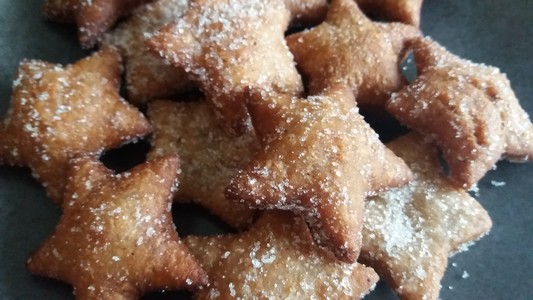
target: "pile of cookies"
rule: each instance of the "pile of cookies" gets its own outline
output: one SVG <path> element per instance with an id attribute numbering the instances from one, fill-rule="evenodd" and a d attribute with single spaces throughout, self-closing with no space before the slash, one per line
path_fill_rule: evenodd
<path id="1" fill-rule="evenodd" d="M 14 81 L 10 109 L 0 125 L 0 165 L 28 166 L 52 199 L 64 212 L 54 232 L 26 261 L 29 272 L 70 283 L 78 299 L 135 299 L 153 291 L 187 289 L 198 299 L 235 298 L 346 299 L 363 298 L 381 277 L 404 299 L 437 299 L 448 257 L 488 233 L 493 223 L 485 210 L 467 191 L 501 159 L 525 162 L 533 158 L 533 124 L 518 102 L 505 75 L 496 68 L 467 61 L 446 50 L 419 30 L 422 0 L 190 0 L 92 0 L 46 0 L 43 13 L 52 21 L 76 23 L 82 47 L 98 47 L 91 56 L 66 66 L 35 60 L 22 61 Z M 230 226 L 236 233 L 214 236 L 177 236 L 171 213 L 190 200 L 203 206 Z M 98 159 L 105 151 L 146 138 L 152 143 L 146 162 L 117 175 Z M 362 114 L 378 119 L 392 116 L 411 131 L 384 144 Z M 417 78 L 408 83 L 399 65 L 412 52 L 417 68 Z M 125 98 L 118 94 L 122 70 L 125 74 Z"/>

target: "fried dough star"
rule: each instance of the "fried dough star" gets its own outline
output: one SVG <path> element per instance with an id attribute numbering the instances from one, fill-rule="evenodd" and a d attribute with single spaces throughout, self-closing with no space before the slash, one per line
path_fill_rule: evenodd
<path id="1" fill-rule="evenodd" d="M 179 154 L 181 162 L 180 180 L 182 184 L 175 197 L 176 201 L 193 201 L 208 208 L 212 212 L 234 228 L 243 229 L 249 226 L 253 220 L 254 212 L 244 205 L 232 202 L 225 198 L 224 191 L 233 176 L 250 161 L 259 148 L 259 142 L 253 130 L 249 131 L 238 137 L 231 136 L 216 122 L 213 111 L 206 101 L 179 103 L 157 100 L 149 104 L 148 115 L 154 129 L 152 144 L 152 149 L 148 154 L 149 158 Z"/>
<path id="2" fill-rule="evenodd" d="M 249 231 L 238 235 L 230 235 L 211 237 L 202 237 L 188 236 L 184 241 L 209 274 L 210 284 L 196 293 L 197 299 L 230 298 L 254 299 L 259 298 L 300 299 L 360 299 L 371 290 L 379 278 L 372 269 L 358 263 L 348 264 L 340 262 L 328 252 L 315 245 L 310 232 L 303 219 L 288 212 L 272 211 L 264 214 Z"/>
<path id="3" fill-rule="evenodd" d="M 148 42 L 151 49 L 174 65 L 185 69 L 193 80 L 197 81 L 208 99 L 212 103 L 218 118 L 231 131 L 239 134 L 246 131 L 250 123 L 245 104 L 249 90 L 271 90 L 279 93 L 298 95 L 303 92 L 301 79 L 294 65 L 293 58 L 285 42 L 284 35 L 292 16 L 299 16 L 302 12 L 313 11 L 316 2 L 322 10 L 326 1 L 313 1 L 299 5 L 302 1 L 287 1 L 290 5 L 286 5 L 283 0 L 264 1 L 258 0 L 201 0 L 192 2 L 189 10 L 181 19 L 165 27 L 155 34 Z M 297 10 L 292 12 L 289 8 Z"/>
<path id="4" fill-rule="evenodd" d="M 356 0 L 357 3 L 363 11 L 378 14 L 388 19 L 408 24 L 419 27 L 420 23 L 420 17 L 423 0 Z"/>
<path id="5" fill-rule="evenodd" d="M 326 246 L 340 259 L 347 262 L 355 262 L 359 253 L 364 204 L 364 198 L 378 190 L 406 183 L 410 177 L 410 172 L 406 165 L 380 142 L 377 135 L 369 126 L 358 112 L 351 89 L 345 88 L 330 91 L 326 94 L 303 99 L 282 95 L 250 102 L 249 108 L 256 131 L 264 146 L 254 158 L 232 181 L 226 191 L 226 196 L 235 200 L 239 200 L 257 208 L 290 210 L 302 214 L 310 226 L 318 243 Z"/>
<path id="6" fill-rule="evenodd" d="M 137 167 L 126 173 L 115 175 L 94 158 L 82 157 L 73 160 L 73 167 L 67 190 L 63 216 L 55 231 L 33 255 L 28 259 L 27 266 L 32 273 L 61 280 L 73 285 L 75 294 L 78 299 L 136 299 L 145 293 L 152 291 L 171 289 L 193 289 L 207 282 L 206 274 L 179 238 L 174 228 L 170 209 L 172 193 L 177 184 L 178 159 L 174 156 L 151 161 Z"/>
<path id="7" fill-rule="evenodd" d="M 393 96 L 386 106 L 388 111 L 406 125 L 420 132 L 436 139 L 450 170 L 450 177 L 458 186 L 469 188 L 485 175 L 503 155 L 515 160 L 533 160 L 533 126 L 528 115 L 521 107 L 506 77 L 497 68 L 471 62 L 454 55 L 432 40 L 420 38 L 412 43 L 419 76 L 409 85 Z"/>
<path id="8" fill-rule="evenodd" d="M 45 17 L 53 21 L 71 23 L 75 23 L 78 27 L 78 35 L 81 45 L 85 48 L 90 48 L 94 46 L 104 32 L 111 28 L 120 17 L 128 14 L 138 6 L 151 0 L 46 0 L 43 7 L 43 12 Z"/>
<path id="9" fill-rule="evenodd" d="M 129 19 L 118 25 L 116 29 L 104 35 L 101 45 L 114 45 L 119 48 L 125 60 L 125 78 L 129 101 L 135 104 L 141 104 L 153 99 L 174 96 L 180 92 L 189 91 L 194 88 L 194 84 L 188 80 L 184 69 L 168 65 L 160 58 L 151 53 L 145 45 L 146 34 L 155 32 L 162 26 L 171 22 L 183 15 L 189 4 L 189 0 L 159 0 L 141 7 L 134 11 Z"/>
<path id="10" fill-rule="evenodd" d="M 446 269 L 447 258 L 451 253 L 466 249 L 466 246 L 488 233 L 492 225 L 490 217 L 480 204 L 461 188 L 453 187 L 440 170 L 437 147 L 423 139 L 420 135 L 411 133 L 387 144 L 393 151 L 407 162 L 414 174 L 414 179 L 406 186 L 390 190 L 368 200 L 365 204 L 366 208 L 363 233 L 363 245 L 360 260 L 375 268 L 381 278 L 387 280 L 399 295 L 401 299 L 438 299 L 440 283 Z"/>
<path id="11" fill-rule="evenodd" d="M 414 37 L 419 35 L 419 30 L 415 27 L 399 23 L 379 23 L 373 22 L 366 17 L 352 0 L 333 0 L 324 23 L 309 30 L 291 35 L 287 37 L 287 43 L 296 60 L 298 68 L 305 78 L 308 78 L 310 94 L 319 94 L 324 90 L 339 83 L 350 86 L 360 105 L 382 106 L 389 97 L 391 93 L 400 89 L 406 83 L 401 73 L 399 63 L 403 55 L 404 44 Z"/>
<path id="12" fill-rule="evenodd" d="M 97 157 L 103 150 L 117 147 L 126 142 L 131 141 L 150 132 L 150 125 L 141 112 L 124 101 L 118 94 L 120 71 L 120 59 L 118 54 L 110 49 L 105 49 L 71 65 L 63 66 L 35 60 L 23 61 L 20 65 L 17 77 L 14 83 L 10 110 L 0 126 L 0 164 L 28 166 L 32 169 L 34 175 L 45 187 L 49 196 L 57 203 L 61 202 L 69 155 L 76 152 L 90 153 Z"/>

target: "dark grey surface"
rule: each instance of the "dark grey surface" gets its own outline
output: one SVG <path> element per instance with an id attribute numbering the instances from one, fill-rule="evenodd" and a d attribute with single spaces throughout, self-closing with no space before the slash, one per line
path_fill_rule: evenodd
<path id="1" fill-rule="evenodd" d="M 500 162 L 497 169 L 489 173 L 479 184 L 480 192 L 477 198 L 489 212 L 494 224 L 491 234 L 480 241 L 467 252 L 459 254 L 452 258 L 442 284 L 441 299 L 533 299 L 533 219 L 531 205 L 533 194 L 533 165 Z M 533 2 L 529 0 L 512 1 L 504 0 L 426 0 L 423 10 L 422 27 L 425 34 L 431 36 L 453 52 L 471 60 L 497 66 L 507 74 L 522 105 L 529 114 L 533 115 L 533 49 Z M 46 197 L 41 187 L 32 179 L 27 169 L 0 167 L 0 299 L 73 299 L 70 288 L 66 285 L 31 276 L 24 268 L 24 262 L 33 249 L 37 247 L 52 230 L 61 213 Z M 36 58 L 61 63 L 69 63 L 88 54 L 79 48 L 73 28 L 43 22 L 40 12 L 41 0 L 22 1 L 0 0 L 0 116 L 4 115 L 8 108 L 11 89 L 11 82 L 19 61 L 24 58 Z M 379 284 L 377 290 L 366 299 L 396 299 L 384 285 Z M 179 221 L 178 228 L 194 232 L 211 230 L 201 220 L 189 226 Z M 491 184 L 492 180 L 507 183 L 502 187 L 496 187 Z M 470 275 L 467 279 L 461 278 L 464 271 Z M 194 214 L 200 213 L 194 208 Z M 189 212 L 181 215 L 190 216 Z"/>

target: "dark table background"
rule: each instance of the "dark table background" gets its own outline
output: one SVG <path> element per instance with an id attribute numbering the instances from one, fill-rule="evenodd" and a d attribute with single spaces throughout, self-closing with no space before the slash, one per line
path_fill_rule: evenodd
<path id="1" fill-rule="evenodd" d="M 442 284 L 441 299 L 533 299 L 533 216 L 531 206 L 533 198 L 533 164 L 515 164 L 500 162 L 479 184 L 479 195 L 475 196 L 489 212 L 494 224 L 491 233 L 465 252 L 452 257 Z M 422 26 L 423 32 L 446 46 L 450 51 L 471 60 L 497 66 L 507 74 L 524 109 L 533 116 L 533 0 L 510 1 L 506 0 L 426 0 L 423 7 Z M 53 229 L 60 216 L 60 211 L 46 197 L 41 187 L 32 178 L 28 169 L 0 167 L 0 299 L 73 299 L 70 286 L 50 280 L 34 277 L 25 270 L 24 263 L 29 254 L 40 244 Z M 14 1 L 10 0 L 0 0 L 0 116 L 4 116 L 9 104 L 12 78 L 17 68 L 18 62 L 24 58 L 36 58 L 58 63 L 71 63 L 89 53 L 79 48 L 73 27 L 43 22 L 40 12 L 41 0 Z M 188 206 L 177 206 L 175 215 L 178 228 L 181 234 L 214 231 L 218 223 L 208 219 L 191 219 L 189 215 L 206 215 L 201 209 Z M 387 287 L 381 283 L 367 299 L 397 299 Z M 171 294 L 164 296 L 151 294 L 149 298 L 169 298 L 183 294 Z M 506 182 L 505 186 L 499 187 L 492 185 L 491 181 Z M 469 278 L 461 278 L 464 271 L 469 274 Z"/>

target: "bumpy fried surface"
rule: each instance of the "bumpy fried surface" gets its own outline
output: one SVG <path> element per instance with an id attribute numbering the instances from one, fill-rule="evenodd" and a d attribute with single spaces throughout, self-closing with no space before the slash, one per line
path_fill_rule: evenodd
<path id="1" fill-rule="evenodd" d="M 254 207 L 270 209 L 282 209 L 302 213 L 314 232 L 314 236 L 317 242 L 328 247 L 340 259 L 347 262 L 355 262 L 360 249 L 364 202 L 366 196 L 378 190 L 406 183 L 410 177 L 410 172 L 406 165 L 380 142 L 377 135 L 363 119 L 358 112 L 351 90 L 338 88 L 323 95 L 303 99 L 287 96 L 271 96 L 251 102 L 249 107 L 256 131 L 264 146 L 249 164 L 233 179 L 226 192 L 229 198 L 242 201 Z"/>
<path id="2" fill-rule="evenodd" d="M 325 21 L 320 25 L 309 30 L 294 34 L 287 37 L 287 43 L 296 60 L 298 68 L 309 81 L 309 92 L 315 95 L 330 87 L 341 83 L 350 87 L 355 95 L 359 104 L 364 105 L 382 106 L 392 92 L 399 90 L 406 83 L 401 73 L 399 63 L 403 55 L 404 44 L 409 40 L 419 35 L 418 28 L 399 23 L 390 23 L 386 24 L 373 22 L 363 14 L 353 0 L 333 0 Z"/>
<path id="3" fill-rule="evenodd" d="M 189 6 L 189 0 L 159 0 L 136 9 L 129 18 L 115 29 L 104 36 L 101 44 L 117 46 L 125 60 L 126 84 L 129 101 L 135 104 L 141 104 L 155 98 L 161 98 L 173 96 L 181 92 L 193 90 L 194 86 L 188 79 L 184 69 L 168 65 L 160 58 L 151 53 L 147 48 L 145 44 L 146 35 L 154 32 L 164 25 L 172 22 L 183 14 Z"/>
<path id="4" fill-rule="evenodd" d="M 533 126 L 527 114 L 521 107 L 506 77 L 497 68 L 471 62 L 453 55 L 435 42 L 427 38 L 420 38 L 413 42 L 413 49 L 419 75 L 417 79 L 392 97 L 387 104 L 387 110 L 407 126 L 436 139 L 450 170 L 450 177 L 458 186 L 469 187 L 476 183 L 504 155 L 516 160 L 530 160 L 533 156 Z"/>
<path id="5" fill-rule="evenodd" d="M 136 299 L 147 292 L 164 289 L 192 289 L 207 282 L 206 274 L 179 238 L 174 228 L 170 209 L 172 194 L 177 185 L 178 158 L 168 157 L 152 161 L 136 167 L 130 172 L 114 175 L 97 160 L 87 157 L 73 159 L 73 166 L 66 193 L 63 215 L 54 232 L 34 254 L 28 259 L 27 266 L 32 273 L 57 279 L 73 285 L 74 293 L 78 299 Z"/>
<path id="6" fill-rule="evenodd" d="M 247 299 L 264 298 L 293 299 L 356 299 L 361 298 L 372 289 L 378 278 L 373 270 L 357 263 L 349 264 L 340 262 L 328 252 L 315 245 L 310 232 L 304 220 L 288 212 L 272 211 L 264 214 L 249 231 L 241 234 L 211 237 L 202 237 L 188 236 L 184 241 L 209 274 L 210 284 L 196 293 L 197 299 L 207 299 L 218 298 L 222 299 L 237 298 Z"/>
<path id="7" fill-rule="evenodd" d="M 213 105 L 218 117 L 229 130 L 239 134 L 246 131 L 250 123 L 245 104 L 249 90 L 267 90 L 285 94 L 298 95 L 303 91 L 301 79 L 294 65 L 293 58 L 285 42 L 284 35 L 292 16 L 297 17 L 309 11 L 313 13 L 315 5 L 323 11 L 324 1 L 313 1 L 309 3 L 302 1 L 286 1 L 291 5 L 287 5 L 281 0 L 266 1 L 258 0 L 200 0 L 191 3 L 190 8 L 181 19 L 163 28 L 148 40 L 150 48 L 169 62 L 190 72 L 191 78 L 198 82 L 206 97 Z"/>
<path id="8" fill-rule="evenodd" d="M 13 87 L 11 106 L 6 117 L 0 125 L 0 164 L 30 166 L 34 175 L 43 185 L 52 199 L 57 203 L 61 202 L 69 154 L 77 152 L 90 153 L 96 156 L 104 150 L 117 147 L 126 142 L 149 133 L 151 129 L 149 123 L 139 111 L 124 101 L 118 94 L 120 71 L 119 55 L 113 50 L 105 49 L 72 65 L 62 66 L 35 60 L 23 61 L 20 65 Z"/>
<path id="9" fill-rule="evenodd" d="M 46 0 L 43 7 L 44 16 L 52 21 L 74 23 L 78 26 L 78 34 L 81 45 L 86 48 L 93 47 L 100 38 L 102 34 L 112 27 L 117 20 L 122 16 L 126 15 L 138 6 L 151 0 Z"/>
<path id="10" fill-rule="evenodd" d="M 225 198 L 224 191 L 233 176 L 250 161 L 259 148 L 259 142 L 253 130 L 249 131 L 238 137 L 230 136 L 216 121 L 213 111 L 206 101 L 183 103 L 176 103 L 168 101 L 155 101 L 149 105 L 148 115 L 154 129 L 152 149 L 148 155 L 149 159 L 169 155 L 179 155 L 181 160 L 180 187 L 175 196 L 177 201 L 193 201 L 208 208 L 214 214 L 233 227 L 241 229 L 248 227 L 253 219 L 253 211 L 243 204 L 235 203 Z"/>
<path id="11" fill-rule="evenodd" d="M 461 250 L 488 232 L 493 225 L 487 213 L 475 199 L 462 189 L 453 186 L 441 172 L 438 157 L 438 149 L 418 134 L 411 133 L 386 145 L 407 162 L 413 172 L 414 179 L 406 186 L 389 190 L 369 199 L 365 204 L 365 213 L 363 235 L 363 247 L 361 253 L 361 260 L 376 269 L 380 277 L 388 281 L 402 299 L 438 299 L 440 283 L 447 266 L 447 258 L 450 253 Z"/>
<path id="12" fill-rule="evenodd" d="M 379 15 L 391 21 L 397 21 L 419 27 L 421 11 L 423 0 L 356 0 L 357 3 L 363 11 Z"/>

